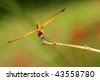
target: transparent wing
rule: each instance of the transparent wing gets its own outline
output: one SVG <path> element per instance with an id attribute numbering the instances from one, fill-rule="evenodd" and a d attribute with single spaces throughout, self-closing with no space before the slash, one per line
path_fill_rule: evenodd
<path id="1" fill-rule="evenodd" d="M 9 43 L 14 42 L 23 38 L 35 32 L 37 32 L 37 30 L 33 30 L 33 31 L 27 33 L 23 35 L 18 38 L 15 39 L 8 42 L 6 43 Z"/>
<path id="2" fill-rule="evenodd" d="M 56 18 L 62 14 L 65 10 L 65 8 L 63 9 L 59 12 L 50 18 L 42 24 L 42 27 L 46 26 L 48 24 Z"/>

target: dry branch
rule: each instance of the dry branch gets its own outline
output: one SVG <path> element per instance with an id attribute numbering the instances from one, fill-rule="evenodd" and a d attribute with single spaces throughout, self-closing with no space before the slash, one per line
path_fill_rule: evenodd
<path id="1" fill-rule="evenodd" d="M 98 49 L 92 48 L 86 45 L 84 46 L 75 45 L 71 44 L 67 44 L 56 42 L 49 42 L 45 40 L 42 40 L 42 43 L 45 44 L 52 45 L 63 46 L 75 48 L 81 49 L 94 52 L 100 53 L 100 50 Z"/>

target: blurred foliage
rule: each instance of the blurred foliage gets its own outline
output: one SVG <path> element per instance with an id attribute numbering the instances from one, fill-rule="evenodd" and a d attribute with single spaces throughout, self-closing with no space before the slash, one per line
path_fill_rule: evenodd
<path id="1" fill-rule="evenodd" d="M 38 37 L 36 33 L 33 34 L 16 42 L 10 44 L 6 44 L 8 41 L 16 38 L 34 29 L 35 29 L 35 25 L 38 23 L 42 23 L 50 17 L 57 13 L 59 11 L 64 8 L 66 8 L 66 11 L 60 16 L 44 28 L 47 38 L 51 41 L 55 42 L 55 41 L 64 43 L 68 43 L 82 45 L 88 44 L 87 45 L 95 48 L 100 49 L 100 2 L 97 0 L 94 1 L 90 0 L 52 0 L 0 0 L 0 66 L 100 66 L 100 61 L 99 63 L 100 58 L 100 54 L 83 50 L 66 47 L 61 46 L 43 45 L 42 46 L 41 41 Z"/>

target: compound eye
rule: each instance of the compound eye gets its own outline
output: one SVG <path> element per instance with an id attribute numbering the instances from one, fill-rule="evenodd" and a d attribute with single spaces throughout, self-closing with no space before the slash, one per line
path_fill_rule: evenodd
<path id="1" fill-rule="evenodd" d="M 38 32 L 38 36 L 41 37 L 45 36 L 44 35 L 43 32 Z"/>

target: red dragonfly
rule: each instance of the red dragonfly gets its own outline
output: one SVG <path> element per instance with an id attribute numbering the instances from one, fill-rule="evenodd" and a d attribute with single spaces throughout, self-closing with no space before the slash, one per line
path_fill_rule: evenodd
<path id="1" fill-rule="evenodd" d="M 8 42 L 6 43 L 10 43 L 21 39 L 35 32 L 37 32 L 39 37 L 39 38 L 44 39 L 44 32 L 42 28 L 44 27 L 57 17 L 62 14 L 63 11 L 64 13 L 65 9 L 66 8 L 63 9 L 59 12 L 57 13 L 53 16 L 47 20 L 42 24 L 38 23 L 36 26 L 37 29 L 36 29 L 25 34 L 20 37 L 15 39 Z"/>

